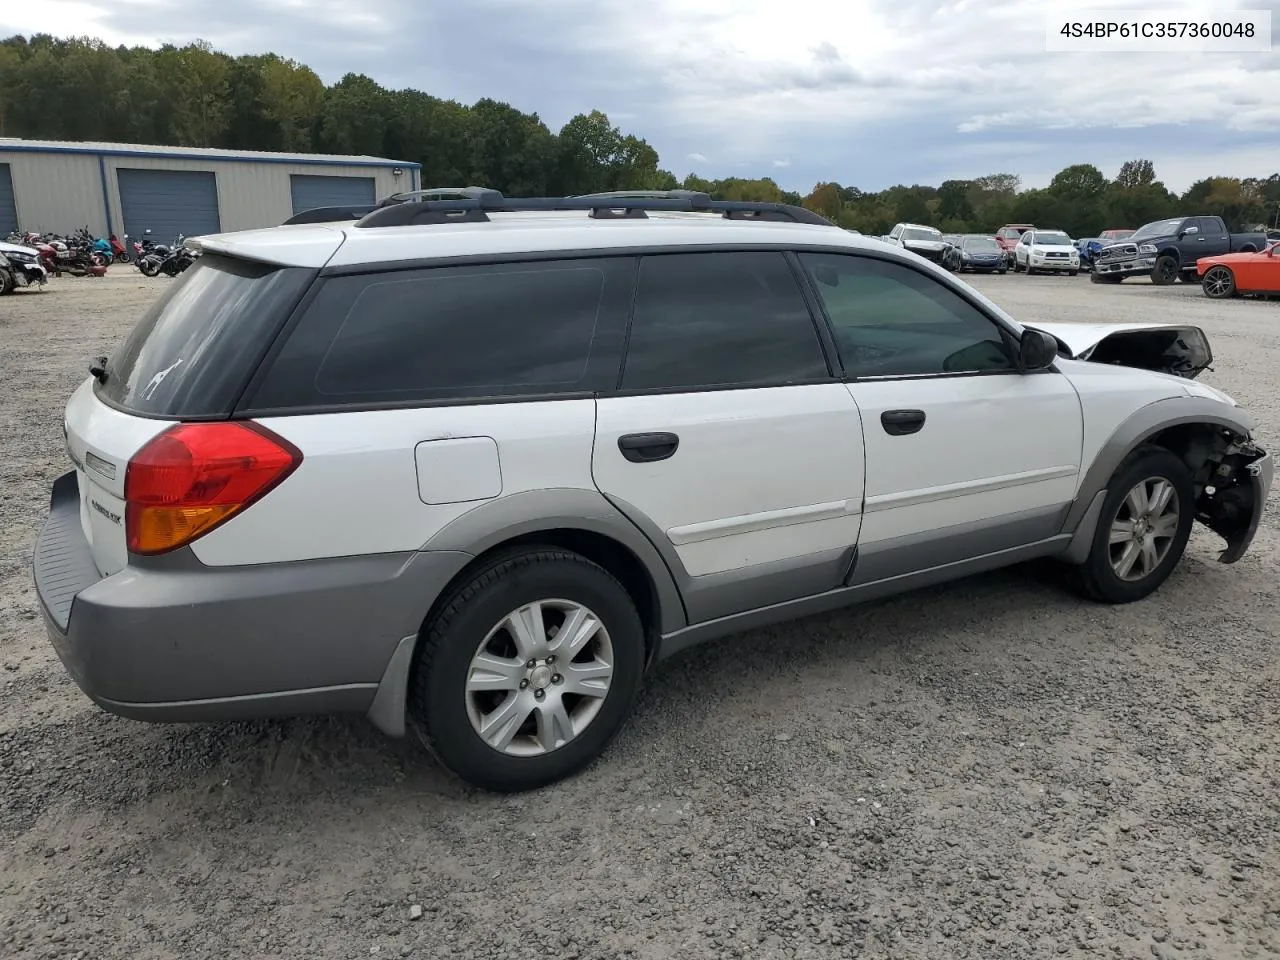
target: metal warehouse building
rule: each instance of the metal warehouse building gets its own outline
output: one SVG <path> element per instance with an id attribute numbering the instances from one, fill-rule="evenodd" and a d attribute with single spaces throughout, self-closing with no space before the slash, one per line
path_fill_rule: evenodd
<path id="1" fill-rule="evenodd" d="M 103 143 L 42 141 L 0 138 L 0 238 L 15 229 L 66 234 L 86 224 L 95 236 L 126 233 L 137 238 L 148 228 L 157 242 L 170 242 L 179 234 L 190 236 L 276 225 L 302 210 L 337 204 L 371 204 L 387 195 L 419 188 L 420 164 L 372 157 L 277 153 Z"/>

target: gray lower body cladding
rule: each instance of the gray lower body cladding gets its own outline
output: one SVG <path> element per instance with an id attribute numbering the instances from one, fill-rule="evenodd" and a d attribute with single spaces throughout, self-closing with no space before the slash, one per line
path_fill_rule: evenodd
<path id="1" fill-rule="evenodd" d="M 71 677 L 90 698 L 112 713 L 152 720 L 233 719 L 271 715 L 368 710 L 400 640 L 417 632 L 432 601 L 473 557 L 460 551 L 384 554 L 235 568 L 213 568 L 202 565 L 187 551 L 156 561 L 137 563 L 105 578 L 97 574 L 80 523 L 74 471 L 55 482 L 49 516 L 37 542 L 33 570 L 50 640 Z"/>

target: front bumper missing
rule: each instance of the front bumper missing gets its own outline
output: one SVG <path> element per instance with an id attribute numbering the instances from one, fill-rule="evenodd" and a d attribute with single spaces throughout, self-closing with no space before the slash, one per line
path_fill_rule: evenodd
<path id="1" fill-rule="evenodd" d="M 1221 563 L 1233 563 L 1239 560 L 1249 548 L 1256 534 L 1272 484 L 1274 472 L 1274 462 L 1270 453 L 1264 453 L 1244 467 L 1240 482 L 1248 486 L 1248 500 L 1251 504 L 1251 509 L 1247 522 L 1237 525 L 1227 533 L 1221 534 L 1227 542 L 1227 547 L 1218 558 Z"/>

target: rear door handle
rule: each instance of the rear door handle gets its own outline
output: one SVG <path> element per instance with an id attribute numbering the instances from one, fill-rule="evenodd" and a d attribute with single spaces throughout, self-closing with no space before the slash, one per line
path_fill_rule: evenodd
<path id="1" fill-rule="evenodd" d="M 636 463 L 656 462 L 667 459 L 674 455 L 679 445 L 679 438 L 676 434 L 667 432 L 655 432 L 625 435 L 618 438 L 618 446 L 622 454 L 628 461 Z"/>
<path id="2" fill-rule="evenodd" d="M 926 418 L 924 411 L 915 409 L 907 409 L 905 410 L 892 410 L 883 412 L 880 419 L 884 429 L 890 436 L 899 436 L 912 434 L 920 430 L 924 425 Z"/>

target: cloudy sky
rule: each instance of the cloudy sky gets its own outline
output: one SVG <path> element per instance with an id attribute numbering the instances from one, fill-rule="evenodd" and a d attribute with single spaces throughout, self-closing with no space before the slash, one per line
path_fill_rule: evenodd
<path id="1" fill-rule="evenodd" d="M 348 72 L 365 72 L 386 87 L 412 87 L 469 103 L 486 95 L 538 114 L 555 131 L 574 113 L 600 108 L 624 130 L 646 138 L 677 175 L 772 177 L 785 187 L 807 192 L 816 181 L 832 180 L 873 190 L 901 182 L 933 183 L 995 172 L 1017 172 L 1026 186 L 1041 185 L 1065 165 L 1090 161 L 1112 176 L 1125 158 L 1150 158 L 1167 185 L 1178 190 L 1207 175 L 1264 176 L 1280 171 L 1280 39 L 1269 53 L 1046 53 L 1045 0 L 224 0 L 175 7 L 172 0 L 45 0 L 8 8 L 6 30 L 99 36 L 111 44 L 184 43 L 199 37 L 232 54 L 272 51 L 308 64 L 328 83 Z M 1103 9 L 1158 12 L 1168 19 L 1202 19 L 1206 9 L 1274 9 L 1273 36 L 1280 35 L 1280 8 L 1275 0 L 1195 2 L 1181 12 L 1165 0 L 1108 0 Z M 1089 2 L 1058 7 L 1086 15 Z"/>

